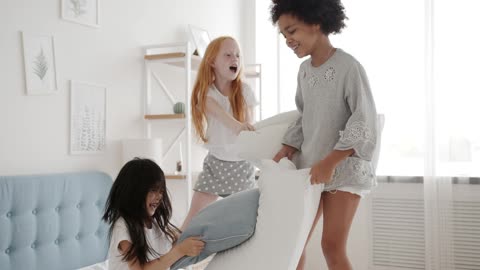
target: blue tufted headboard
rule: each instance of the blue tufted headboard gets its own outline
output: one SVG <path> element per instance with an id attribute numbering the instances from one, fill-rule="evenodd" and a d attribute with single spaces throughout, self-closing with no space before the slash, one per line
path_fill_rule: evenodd
<path id="1" fill-rule="evenodd" d="M 99 172 L 78 172 L 74 173 L 50 174 L 26 176 L 0 176 L 0 270 L 59 270 L 76 269 L 106 260 L 108 248 L 108 227 L 101 219 L 108 194 L 113 181 L 107 174 Z"/>

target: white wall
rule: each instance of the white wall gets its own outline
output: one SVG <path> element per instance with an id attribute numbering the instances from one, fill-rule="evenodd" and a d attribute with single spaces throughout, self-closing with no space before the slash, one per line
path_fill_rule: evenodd
<path id="1" fill-rule="evenodd" d="M 188 39 L 186 28 L 187 24 L 193 24 L 208 30 L 212 38 L 221 35 L 231 35 L 237 38 L 241 43 L 248 31 L 242 28 L 246 19 L 244 2 L 240 0 L 179 0 L 173 1 L 139 0 L 135 1 L 109 0 L 101 1 L 100 22 L 101 26 L 97 29 L 65 21 L 60 18 L 60 0 L 37 1 L 31 0 L 1 0 L 0 13 L 0 175 L 23 174 L 97 169 L 106 172 L 115 177 L 121 165 L 121 139 L 139 137 L 143 135 L 142 108 L 142 55 L 141 46 L 165 42 L 183 41 Z M 104 154 L 76 156 L 69 155 L 69 83 L 71 79 L 102 84 L 108 86 L 107 101 L 107 149 Z M 21 31 L 54 34 L 59 88 L 58 94 L 45 96 L 26 96 L 25 87 Z M 243 50 L 246 58 L 252 59 L 253 48 L 249 46 Z"/>
<path id="2" fill-rule="evenodd" d="M 148 45 L 184 41 L 188 39 L 187 25 L 192 24 L 207 30 L 212 38 L 222 35 L 231 35 L 240 42 L 246 61 L 253 59 L 254 46 L 243 46 L 243 40 L 250 40 L 248 34 L 255 25 L 251 22 L 245 23 L 252 4 L 241 0 L 183 0 L 169 1 L 147 0 L 128 1 L 122 0 L 101 0 L 100 25 L 98 29 L 61 20 L 61 0 L 36 1 L 32 0 L 0 0 L 0 175 L 36 174 L 88 170 L 99 170 L 108 173 L 114 179 L 123 164 L 121 144 L 121 139 L 140 138 L 144 136 L 143 107 L 142 90 L 144 83 L 142 47 Z M 69 84 L 70 80 L 86 81 L 107 86 L 107 148 L 105 153 L 96 155 L 69 155 L 70 121 L 70 93 Z M 59 90 L 57 94 L 44 96 L 26 96 L 21 32 L 54 34 Z M 168 183 L 174 209 L 174 223 L 180 223 L 187 210 L 186 182 L 173 180 Z M 197 159 L 192 162 L 201 169 L 203 153 L 197 146 L 195 150 Z M 163 127 L 162 134 L 176 133 L 178 125 Z M 170 161 L 167 166 L 176 162 Z"/>

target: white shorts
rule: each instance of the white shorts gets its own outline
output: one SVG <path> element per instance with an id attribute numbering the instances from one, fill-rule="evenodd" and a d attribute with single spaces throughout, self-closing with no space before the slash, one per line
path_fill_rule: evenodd
<path id="1" fill-rule="evenodd" d="M 334 194 L 338 191 L 348 192 L 359 196 L 362 198 L 363 198 L 370 193 L 371 190 L 363 190 L 358 188 L 346 186 L 347 187 L 341 187 L 337 189 L 333 190 L 325 191 L 333 194 Z"/>

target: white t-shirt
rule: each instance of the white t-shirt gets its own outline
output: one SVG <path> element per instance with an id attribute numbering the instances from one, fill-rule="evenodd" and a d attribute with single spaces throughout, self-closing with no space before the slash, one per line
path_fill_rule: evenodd
<path id="1" fill-rule="evenodd" d="M 108 251 L 109 269 L 112 270 L 129 270 L 128 263 L 122 260 L 123 257 L 120 252 L 118 248 L 119 243 L 124 240 L 131 242 L 131 239 L 125 222 L 123 218 L 119 218 L 115 224 L 110 242 L 109 253 Z M 172 247 L 171 243 L 166 236 L 155 223 L 151 229 L 145 228 L 145 235 L 150 247 L 154 249 L 158 253 L 162 255 L 166 254 Z M 148 261 L 156 259 L 156 257 L 152 257 L 152 255 L 148 253 Z"/>
<path id="2" fill-rule="evenodd" d="M 218 119 L 207 114 L 207 125 L 206 136 L 208 141 L 204 146 L 210 151 L 208 152 L 220 160 L 231 161 L 239 161 L 243 159 L 238 158 L 237 153 L 232 150 L 232 146 L 237 136 L 234 131 L 226 126 Z M 224 96 L 212 83 L 208 90 L 207 96 L 213 98 L 228 114 L 233 115 L 231 105 L 228 96 Z M 255 107 L 258 103 L 252 90 L 247 84 L 243 83 L 242 86 L 242 93 L 248 108 Z"/>

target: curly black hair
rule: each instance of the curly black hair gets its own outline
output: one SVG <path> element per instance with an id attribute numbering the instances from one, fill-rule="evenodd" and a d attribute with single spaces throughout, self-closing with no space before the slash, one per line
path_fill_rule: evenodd
<path id="1" fill-rule="evenodd" d="M 333 33 L 340 33 L 345 26 L 344 20 L 348 19 L 345 14 L 344 7 L 340 0 L 273 0 L 270 9 L 272 23 L 276 24 L 281 15 L 289 14 L 308 24 L 316 25 L 320 25 L 322 32 L 326 35 Z"/>

